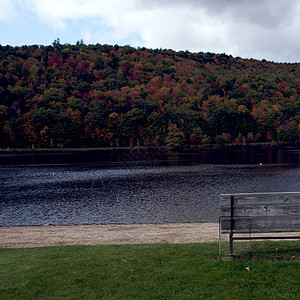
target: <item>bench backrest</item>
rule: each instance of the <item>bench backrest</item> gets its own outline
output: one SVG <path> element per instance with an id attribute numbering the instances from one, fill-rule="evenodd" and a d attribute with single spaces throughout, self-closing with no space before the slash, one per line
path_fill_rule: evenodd
<path id="1" fill-rule="evenodd" d="M 270 232 L 277 232 L 300 231 L 300 192 L 294 192 L 292 193 L 275 193 L 223 194 L 220 195 L 220 204 L 221 212 L 220 216 L 221 232 L 224 233 L 229 233 Z"/>

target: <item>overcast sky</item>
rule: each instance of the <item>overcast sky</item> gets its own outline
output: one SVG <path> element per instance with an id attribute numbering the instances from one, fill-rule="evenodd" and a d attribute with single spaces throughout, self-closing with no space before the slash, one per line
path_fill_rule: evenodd
<path id="1" fill-rule="evenodd" d="M 56 38 L 60 38 L 61 43 L 68 43 L 73 44 L 77 41 L 83 39 L 86 44 L 99 44 L 124 45 L 128 44 L 134 47 L 158 48 L 180 50 L 188 50 L 192 52 L 205 52 L 224 53 L 245 58 L 265 59 L 278 62 L 300 62 L 300 0 L 102 0 L 0 0 L 0 44 L 16 46 L 37 44 L 50 45 Z"/>

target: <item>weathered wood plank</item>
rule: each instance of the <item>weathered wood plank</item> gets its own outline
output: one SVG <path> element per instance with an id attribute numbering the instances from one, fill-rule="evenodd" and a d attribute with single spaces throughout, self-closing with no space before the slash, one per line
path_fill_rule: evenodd
<path id="1" fill-rule="evenodd" d="M 288 204 L 279 204 L 281 205 L 269 204 L 265 205 L 265 204 L 244 205 L 240 205 L 234 206 L 233 213 L 233 217 L 240 216 L 244 217 L 249 216 L 275 216 L 279 217 L 298 216 L 300 219 L 300 202 L 293 204 L 286 203 Z M 231 217 L 231 206 L 221 207 L 221 216 L 227 217 Z"/>
<path id="2" fill-rule="evenodd" d="M 299 203 L 300 201 L 300 193 L 298 192 L 292 192 L 290 193 L 254 193 L 246 194 L 248 193 L 234 194 L 221 194 L 220 197 L 220 206 L 223 207 L 230 205 L 230 200 L 232 195 L 234 198 L 234 205 L 257 204 L 276 204 L 295 203 Z"/>
<path id="3" fill-rule="evenodd" d="M 267 236 L 251 236 L 251 239 L 249 236 L 245 237 L 235 237 L 232 239 L 237 240 L 262 240 L 266 239 L 268 240 L 283 239 L 281 240 L 288 239 L 300 239 L 300 237 L 299 235 L 291 236 L 280 236 L 276 235 L 278 236 L 271 236 L 273 237 Z"/>
<path id="4" fill-rule="evenodd" d="M 300 192 L 293 192 L 291 193 L 256 193 L 224 194 L 220 195 L 221 217 L 221 231 L 225 233 L 250 232 L 263 232 L 300 231 Z"/>
<path id="5" fill-rule="evenodd" d="M 280 218 L 272 216 L 268 216 L 266 217 L 238 217 L 230 218 L 232 217 L 221 218 L 221 229 L 222 233 L 228 233 L 232 231 L 234 233 L 252 233 L 257 232 L 255 233 L 262 232 L 260 233 L 267 232 L 281 232 L 296 231 L 300 231 L 300 217 L 294 217 Z M 233 223 L 233 228 L 231 227 Z"/>

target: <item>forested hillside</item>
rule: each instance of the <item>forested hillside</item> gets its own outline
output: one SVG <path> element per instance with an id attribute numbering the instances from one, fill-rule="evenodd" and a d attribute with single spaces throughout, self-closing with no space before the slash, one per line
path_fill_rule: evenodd
<path id="1" fill-rule="evenodd" d="M 79 42 L 75 45 L 61 44 L 57 39 L 52 46 L 26 46 L 20 47 L 0 46 L 0 147 L 62 147 L 139 146 L 163 145 L 174 146 L 182 144 L 224 144 L 231 143 L 238 145 L 255 142 L 269 142 L 277 145 L 298 143 L 300 128 L 300 64 L 279 64 L 271 62 L 235 58 L 224 54 L 177 52 L 170 50 L 135 49 L 129 46 L 87 45 Z"/>

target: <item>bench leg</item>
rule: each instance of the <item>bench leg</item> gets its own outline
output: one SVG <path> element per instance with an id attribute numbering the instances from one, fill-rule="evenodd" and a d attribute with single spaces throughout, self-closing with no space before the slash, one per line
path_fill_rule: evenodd
<path id="1" fill-rule="evenodd" d="M 231 234 L 233 233 L 229 234 L 230 250 L 230 257 L 233 257 L 233 234 Z"/>
<path id="2" fill-rule="evenodd" d="M 219 262 L 221 262 L 221 257 L 222 253 L 221 248 L 221 222 L 219 217 Z"/>
<path id="3" fill-rule="evenodd" d="M 231 231 L 229 235 L 230 243 L 230 257 L 233 257 L 233 235 L 234 221 L 233 217 L 234 209 L 234 196 L 231 196 L 230 203 L 230 207 L 231 211 L 230 216 L 230 227 Z"/>

